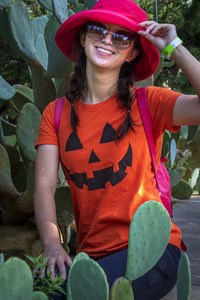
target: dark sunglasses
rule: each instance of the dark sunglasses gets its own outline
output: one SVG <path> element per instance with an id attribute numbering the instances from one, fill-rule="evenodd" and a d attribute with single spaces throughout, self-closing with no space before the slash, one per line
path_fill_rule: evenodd
<path id="1" fill-rule="evenodd" d="M 113 32 L 108 31 L 108 30 L 100 25 L 92 24 L 88 24 L 87 27 L 87 34 L 89 38 L 96 41 L 100 41 L 105 38 L 107 34 L 112 34 L 112 42 L 115 47 L 119 49 L 124 50 L 129 48 L 131 44 L 134 39 L 134 35 L 130 32 L 122 30 L 120 30 Z"/>

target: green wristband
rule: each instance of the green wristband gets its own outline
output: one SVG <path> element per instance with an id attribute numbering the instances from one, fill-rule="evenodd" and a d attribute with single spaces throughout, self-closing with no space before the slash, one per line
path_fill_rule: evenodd
<path id="1" fill-rule="evenodd" d="M 163 55 L 168 58 L 170 58 L 170 57 L 174 51 L 176 47 L 177 47 L 183 43 L 183 41 L 178 37 L 177 37 L 168 45 L 167 46 L 163 51 Z"/>

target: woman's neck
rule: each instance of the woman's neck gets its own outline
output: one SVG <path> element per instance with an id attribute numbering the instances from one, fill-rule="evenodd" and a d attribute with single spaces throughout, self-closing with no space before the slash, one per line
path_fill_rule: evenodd
<path id="1" fill-rule="evenodd" d="M 119 72 L 116 72 L 116 70 L 100 69 L 92 69 L 88 66 L 86 67 L 87 81 L 87 90 L 86 94 L 84 98 L 84 103 L 89 104 L 96 104 L 104 101 L 108 99 L 113 95 L 116 93 L 118 86 Z"/>

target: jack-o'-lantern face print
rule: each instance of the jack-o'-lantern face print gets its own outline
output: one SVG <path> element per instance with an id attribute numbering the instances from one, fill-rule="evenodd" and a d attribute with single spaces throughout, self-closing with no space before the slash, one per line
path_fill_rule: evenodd
<path id="1" fill-rule="evenodd" d="M 95 149 L 92 144 L 89 150 L 88 144 L 87 146 L 88 150 L 87 154 L 87 158 L 84 169 L 79 172 L 73 172 L 65 166 L 64 167 L 68 174 L 70 180 L 75 182 L 75 184 L 78 188 L 83 189 L 84 185 L 88 186 L 88 190 L 96 190 L 104 188 L 106 183 L 110 182 L 113 187 L 118 184 L 125 178 L 126 174 L 126 168 L 132 166 L 132 148 L 130 143 L 127 143 L 126 150 L 117 162 L 118 170 L 114 171 L 113 165 L 106 166 L 105 168 L 99 168 L 96 170 L 92 170 L 93 177 L 87 175 L 88 171 L 93 164 L 93 167 L 95 163 L 99 163 L 99 167 L 101 164 L 105 166 L 105 159 L 103 153 L 105 153 L 107 143 L 112 143 L 112 147 L 113 151 L 118 151 L 116 141 L 116 132 L 114 128 L 108 123 L 106 123 L 102 131 L 100 141 L 98 141 L 98 149 Z M 69 153 L 75 151 L 78 160 L 79 152 L 85 148 L 83 142 L 82 144 L 81 139 L 75 131 L 73 131 L 68 138 L 65 147 L 65 152 Z M 114 153 L 110 153 L 111 158 Z M 101 148 L 104 147 L 105 149 Z"/>

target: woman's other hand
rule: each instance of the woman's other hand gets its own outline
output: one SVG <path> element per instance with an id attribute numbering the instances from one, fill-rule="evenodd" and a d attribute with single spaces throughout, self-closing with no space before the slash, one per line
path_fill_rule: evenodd
<path id="1" fill-rule="evenodd" d="M 55 278 L 55 266 L 56 264 L 59 270 L 59 273 L 62 277 L 64 280 L 66 277 L 66 265 L 70 266 L 72 264 L 72 260 L 70 257 L 62 247 L 60 244 L 55 244 L 57 245 L 52 244 L 54 245 L 49 245 L 44 247 L 44 250 L 43 255 L 46 257 L 48 257 L 47 263 L 47 267 L 49 268 L 51 275 L 52 278 Z M 40 276 L 40 277 L 44 277 L 45 275 L 46 269 L 45 269 L 41 271 Z"/>
<path id="2" fill-rule="evenodd" d="M 139 34 L 143 36 L 150 41 L 161 51 L 163 51 L 166 47 L 168 45 L 177 37 L 177 34 L 175 25 L 171 24 L 161 24 L 157 23 L 154 21 L 148 21 L 138 24 L 145 30 L 138 31 L 138 35 Z"/>

